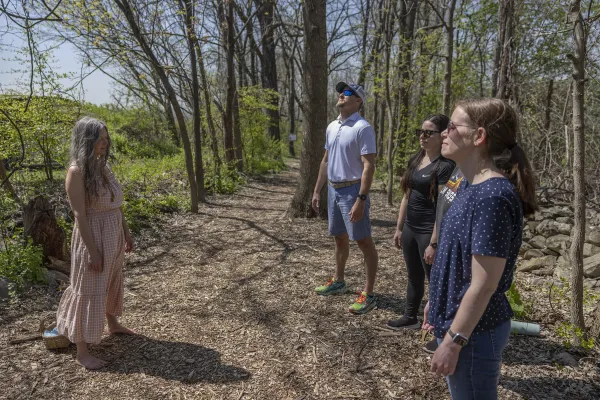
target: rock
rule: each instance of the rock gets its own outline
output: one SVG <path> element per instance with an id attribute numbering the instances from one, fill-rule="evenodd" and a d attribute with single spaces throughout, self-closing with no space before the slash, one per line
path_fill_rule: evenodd
<path id="1" fill-rule="evenodd" d="M 546 237 L 554 236 L 554 235 L 558 234 L 558 230 L 556 226 L 557 223 L 554 221 L 549 219 L 545 219 L 536 227 L 535 232 L 537 234 Z"/>
<path id="2" fill-rule="evenodd" d="M 593 279 L 589 279 L 585 278 L 583 283 L 584 287 L 588 289 L 593 289 L 596 285 L 598 281 L 599 280 Z"/>
<path id="3" fill-rule="evenodd" d="M 562 234 L 567 235 L 571 235 L 572 225 L 566 223 L 562 223 L 556 222 L 556 227 L 559 233 Z"/>
<path id="4" fill-rule="evenodd" d="M 535 258 L 527 261 L 522 264 L 518 267 L 518 271 L 527 272 L 533 271 L 539 269 L 546 267 L 554 267 L 558 257 L 547 255 L 549 256 L 544 256 L 539 258 Z"/>
<path id="5" fill-rule="evenodd" d="M 537 286 L 544 286 L 546 283 L 547 281 L 548 280 L 543 277 L 539 276 L 535 276 L 530 279 L 530 283 Z M 539 271 L 541 270 L 538 270 L 535 272 Z"/>
<path id="6" fill-rule="evenodd" d="M 544 255 L 549 255 L 558 256 L 561 255 L 557 252 L 553 250 L 546 248 L 541 250 Z"/>
<path id="7" fill-rule="evenodd" d="M 542 249 L 546 247 L 546 239 L 544 236 L 540 236 L 538 235 L 529 240 L 529 243 L 533 248 Z"/>
<path id="8" fill-rule="evenodd" d="M 552 276 L 554 272 L 555 267 L 545 267 L 543 268 L 531 271 L 532 274 L 539 276 Z"/>
<path id="9" fill-rule="evenodd" d="M 600 213 L 592 217 L 591 217 L 589 221 L 591 225 L 600 225 Z"/>
<path id="10" fill-rule="evenodd" d="M 522 242 L 522 244 L 520 248 L 519 253 L 521 255 L 525 254 L 528 250 L 532 249 L 531 245 L 525 242 Z"/>
<path id="11" fill-rule="evenodd" d="M 70 282 L 70 278 L 66 275 L 59 271 L 49 270 L 47 270 L 46 275 L 47 278 L 50 284 L 50 280 L 52 280 L 55 282 L 60 281 L 64 282 L 68 284 Z"/>
<path id="12" fill-rule="evenodd" d="M 559 234 L 570 235 L 572 227 L 572 225 L 567 224 L 558 222 L 554 220 L 544 220 L 536 227 L 535 232 L 539 235 L 543 235 L 541 236 L 548 237 L 553 236 Z"/>
<path id="13" fill-rule="evenodd" d="M 555 219 L 559 217 L 570 217 L 573 215 L 572 211 L 568 208 L 561 208 L 556 206 L 545 209 L 542 209 L 541 212 L 543 216 L 549 219 Z"/>
<path id="14" fill-rule="evenodd" d="M 533 220 L 536 221 L 540 222 L 544 220 L 544 217 L 541 212 L 537 211 L 536 211 L 533 216 Z"/>
<path id="15" fill-rule="evenodd" d="M 586 242 L 597 246 L 600 246 L 600 231 L 598 230 L 593 230 L 595 231 L 590 231 L 586 237 Z"/>
<path id="16" fill-rule="evenodd" d="M 531 250 L 527 250 L 524 254 L 523 257 L 525 260 L 529 260 L 533 258 L 537 258 L 545 256 L 544 255 L 544 254 L 541 250 L 537 249 L 529 249 Z"/>
<path id="17" fill-rule="evenodd" d="M 554 356 L 553 361 L 554 361 L 559 364 L 565 366 L 576 367 L 578 366 L 578 362 L 572 355 L 567 352 L 564 352 L 564 351 Z"/>
<path id="18" fill-rule="evenodd" d="M 532 232 L 534 232 L 537 226 L 540 225 L 541 222 L 539 221 L 528 221 L 526 225 L 527 225 Z"/>
<path id="19" fill-rule="evenodd" d="M 561 234 L 559 235 L 555 235 L 547 238 L 545 245 L 548 248 L 557 252 L 560 252 L 560 250 L 568 249 L 570 245 L 570 236 Z"/>
<path id="20" fill-rule="evenodd" d="M 527 241 L 531 240 L 534 236 L 532 232 L 528 229 L 527 230 L 523 230 L 522 237 L 522 239 L 523 241 Z"/>
<path id="21" fill-rule="evenodd" d="M 564 264 L 559 261 L 556 266 L 554 270 L 553 276 L 560 282 L 562 283 L 561 280 L 565 278 L 568 282 L 570 279 L 570 272 L 571 274 L 570 266 Z M 562 288 L 562 285 L 558 286 Z"/>
<path id="22" fill-rule="evenodd" d="M 0 278 L 0 299 L 6 299 L 10 297 L 9 290 L 9 281 L 1 277 Z"/>
<path id="23" fill-rule="evenodd" d="M 572 218 L 568 217 L 557 217 L 556 220 L 557 222 L 567 224 L 573 226 L 574 224 L 574 222 Z"/>
<path id="24" fill-rule="evenodd" d="M 600 247 L 597 246 L 589 243 L 584 243 L 583 250 L 583 257 L 590 257 L 592 256 L 600 253 Z"/>
<path id="25" fill-rule="evenodd" d="M 600 278 L 600 254 L 598 254 L 584 259 L 583 262 L 584 276 L 588 278 Z"/>

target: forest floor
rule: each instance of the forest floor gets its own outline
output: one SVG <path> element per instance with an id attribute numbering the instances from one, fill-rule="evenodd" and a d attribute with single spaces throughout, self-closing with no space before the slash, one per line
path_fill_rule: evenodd
<path id="1" fill-rule="evenodd" d="M 127 257 L 123 323 L 140 333 L 136 336 L 106 336 L 99 345 L 92 347 L 92 353 L 110 362 L 108 367 L 91 373 L 74 363 L 75 346 L 59 351 L 47 351 L 40 340 L 9 346 L 9 338 L 36 331 L 41 317 L 52 321 L 61 294 L 55 289 L 35 288 L 10 304 L 0 305 L 0 398 L 98 399 L 449 399 L 445 381 L 429 373 L 431 357 L 421 350 L 423 344 L 419 330 L 388 334 L 382 330 L 387 320 L 403 312 L 406 275 L 400 252 L 392 246 L 397 209 L 386 206 L 384 192 L 373 192 L 372 229 L 381 259 L 376 287 L 379 308 L 360 317 L 346 311 L 357 295 L 353 294 L 318 298 L 312 288 L 327 281 L 333 272 L 333 245 L 324 220 L 290 219 L 284 215 L 299 176 L 298 161 L 292 159 L 286 172 L 252 180 L 232 196 L 213 196 L 197 215 L 184 213 L 167 216 L 137 238 L 137 250 Z M 578 367 L 561 367 L 552 359 L 564 349 L 552 326 L 550 307 L 540 299 L 539 291 L 518 275 L 520 294 L 532 304 L 529 315 L 542 324 L 542 337 L 513 336 L 504 354 L 499 392 L 501 399 L 591 399 L 600 397 L 599 353 L 576 354 Z M 352 245 L 346 279 L 351 288 L 360 289 L 365 278 L 359 249 Z"/>

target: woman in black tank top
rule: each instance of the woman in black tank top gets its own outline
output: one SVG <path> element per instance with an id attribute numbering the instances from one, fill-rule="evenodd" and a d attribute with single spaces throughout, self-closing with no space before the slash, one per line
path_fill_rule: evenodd
<path id="1" fill-rule="evenodd" d="M 388 321 L 387 326 L 391 329 L 418 329 L 421 325 L 417 318 L 419 307 L 424 295 L 424 289 L 425 277 L 429 277 L 437 243 L 437 237 L 434 233 L 437 199 L 439 187 L 446 184 L 455 166 L 453 162 L 441 156 L 441 132 L 446 129 L 449 121 L 447 115 L 435 114 L 427 118 L 416 132 L 419 137 L 421 149 L 409 160 L 407 170 L 402 178 L 401 183 L 404 194 L 400 207 L 394 242 L 397 248 L 402 249 L 407 271 L 408 280 L 405 311 L 401 318 Z"/>

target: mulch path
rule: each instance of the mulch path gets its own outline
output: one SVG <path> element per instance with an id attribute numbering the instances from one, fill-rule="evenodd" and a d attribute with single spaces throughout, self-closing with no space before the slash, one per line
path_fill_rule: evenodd
<path id="1" fill-rule="evenodd" d="M 400 253 L 392 245 L 397 209 L 386 206 L 384 192 L 374 192 L 372 202 L 373 231 L 381 259 L 376 288 L 380 308 L 364 316 L 353 316 L 346 309 L 356 296 L 352 294 L 323 298 L 312 294 L 312 288 L 325 282 L 333 272 L 333 242 L 327 235 L 326 220 L 290 219 L 284 215 L 298 178 L 298 162 L 293 160 L 287 172 L 251 180 L 234 196 L 213 196 L 197 215 L 187 213 L 168 215 L 137 237 L 137 251 L 128 256 L 126 268 L 125 311 L 121 321 L 141 335 L 107 337 L 91 351 L 111 364 L 97 372 L 88 372 L 74 363 L 75 346 L 59 351 L 47 351 L 40 340 L 9 346 L 9 338 L 36 331 L 41 317 L 51 322 L 61 296 L 57 288 L 34 288 L 14 302 L 0 305 L 0 385 L 2 398 L 123 399 L 448 399 L 445 381 L 429 373 L 430 356 L 423 352 L 420 331 L 389 333 L 381 329 L 389 319 L 403 312 L 406 275 Z M 579 361 L 578 367 L 561 367 L 551 360 L 564 349 L 554 329 L 556 321 L 546 320 L 549 308 L 539 290 L 528 283 L 528 277 L 517 276 L 522 296 L 533 305 L 530 311 L 542 325 L 543 338 L 513 336 L 505 353 L 500 386 L 501 399 L 591 399 L 600 397 L 599 353 L 575 354 Z M 347 283 L 360 290 L 364 277 L 359 249 L 353 245 L 347 268 Z"/>

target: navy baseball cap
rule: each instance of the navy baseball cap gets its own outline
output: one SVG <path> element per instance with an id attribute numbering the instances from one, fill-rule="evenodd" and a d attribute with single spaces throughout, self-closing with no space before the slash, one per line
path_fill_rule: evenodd
<path id="1" fill-rule="evenodd" d="M 341 81 L 343 82 L 339 82 L 336 86 L 336 90 L 339 94 L 343 92 L 345 87 L 349 88 L 361 98 L 364 104 L 366 101 L 366 93 L 362 87 L 360 85 L 352 83 L 348 83 Z"/>

